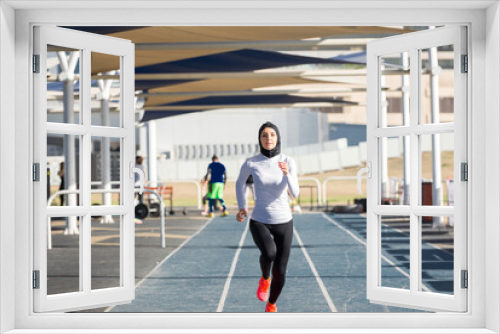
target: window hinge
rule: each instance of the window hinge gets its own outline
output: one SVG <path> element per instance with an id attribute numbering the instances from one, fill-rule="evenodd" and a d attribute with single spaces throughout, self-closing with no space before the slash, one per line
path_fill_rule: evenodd
<path id="1" fill-rule="evenodd" d="M 461 181 L 468 181 L 468 164 L 466 163 L 461 163 Z"/>
<path id="2" fill-rule="evenodd" d="M 33 73 L 40 73 L 40 55 L 36 54 L 34 54 L 33 57 Z"/>
<path id="3" fill-rule="evenodd" d="M 33 166 L 33 181 L 38 182 L 40 181 L 40 164 L 38 163 L 34 163 Z"/>
<path id="4" fill-rule="evenodd" d="M 33 289 L 40 289 L 40 271 L 38 270 L 34 270 L 33 273 Z"/>
<path id="5" fill-rule="evenodd" d="M 468 73 L 468 56 L 466 55 L 461 55 L 461 73 Z"/>
<path id="6" fill-rule="evenodd" d="M 468 288 L 468 271 L 466 270 L 462 270 L 461 273 L 461 288 L 465 289 Z"/>

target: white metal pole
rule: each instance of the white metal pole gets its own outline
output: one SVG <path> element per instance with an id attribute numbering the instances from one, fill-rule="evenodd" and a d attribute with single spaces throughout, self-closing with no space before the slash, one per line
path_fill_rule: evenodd
<path id="1" fill-rule="evenodd" d="M 403 205 L 409 205 L 410 203 L 409 197 L 410 175 L 410 140 L 409 136 L 403 136 L 403 180 L 404 190 L 403 201 Z M 409 94 L 410 90 L 410 80 L 409 75 L 405 74 L 406 75 L 402 75 L 402 107 L 403 125 L 408 126 L 410 123 L 410 98 Z M 401 56 L 402 64 L 404 69 L 409 69 L 409 57 L 408 52 L 403 52 Z"/>
<path id="2" fill-rule="evenodd" d="M 63 84 L 63 122 L 66 124 L 74 124 L 74 87 L 73 83 L 74 77 L 74 70 L 79 54 L 78 52 L 72 52 L 69 57 L 69 63 L 65 52 L 58 52 L 58 57 L 62 71 L 60 74 L 60 78 Z M 65 188 L 72 191 L 77 191 L 76 176 L 75 140 L 75 135 L 65 135 L 64 138 L 65 182 Z M 77 225 L 77 217 L 73 216 L 69 216 L 66 220 L 66 227 L 64 231 L 64 235 L 76 235 L 80 233 Z M 77 194 L 68 194 L 66 198 L 66 204 L 69 206 L 77 206 Z"/>
<path id="3" fill-rule="evenodd" d="M 157 148 L 156 141 L 156 121 L 149 121 L 148 124 L 148 165 L 149 173 L 148 178 L 152 187 L 156 187 L 157 177 L 157 165 L 156 152 Z"/>
<path id="4" fill-rule="evenodd" d="M 111 169 L 110 146 L 110 137 L 102 137 L 101 142 L 101 151 L 102 169 L 101 167 L 102 185 L 103 189 L 111 190 Z M 101 126 L 110 126 L 109 106 L 110 92 L 113 80 L 98 80 L 98 85 L 100 89 L 101 111 Z M 102 193 L 103 201 L 103 205 L 112 205 L 112 193 L 108 192 Z M 103 215 L 100 222 L 104 224 L 114 223 L 114 218 L 110 215 Z M 106 73 L 110 75 L 114 73 Z"/>
<path id="5" fill-rule="evenodd" d="M 145 127 L 144 124 L 138 127 L 139 136 L 138 134 L 139 142 L 139 155 L 144 155 L 148 152 L 147 145 L 147 130 L 146 125 Z"/>
<path id="6" fill-rule="evenodd" d="M 318 136 L 318 142 L 321 148 L 321 152 L 319 153 L 323 152 L 324 148 L 324 140 L 323 135 L 324 137 L 323 128 L 323 113 L 322 113 L 318 111 L 316 112 L 317 116 Z M 319 173 L 323 175 L 323 169 L 321 161 L 321 154 L 317 154 L 318 163 L 319 169 Z"/>
<path id="7" fill-rule="evenodd" d="M 440 123 L 439 116 L 440 111 L 439 104 L 439 74 L 441 70 L 438 64 L 437 51 L 437 47 L 429 48 L 428 55 L 429 67 L 431 71 L 430 85 L 431 99 L 431 123 Z M 432 160 L 433 182 L 433 206 L 437 206 L 442 205 L 442 187 L 441 182 L 442 178 L 441 173 L 441 163 L 440 134 L 432 134 Z M 441 221 L 441 217 L 434 217 L 433 227 L 439 226 Z"/>

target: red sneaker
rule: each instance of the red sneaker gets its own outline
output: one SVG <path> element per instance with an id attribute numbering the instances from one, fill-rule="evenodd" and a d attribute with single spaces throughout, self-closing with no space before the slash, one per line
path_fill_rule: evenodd
<path id="1" fill-rule="evenodd" d="M 277 312 L 277 309 L 276 304 L 272 304 L 269 302 L 267 302 L 265 312 Z"/>
<path id="2" fill-rule="evenodd" d="M 262 277 L 261 277 L 259 281 L 259 285 L 257 291 L 257 298 L 262 301 L 267 301 L 269 297 L 269 291 L 271 282 L 271 278 L 270 276 L 267 280 Z"/>

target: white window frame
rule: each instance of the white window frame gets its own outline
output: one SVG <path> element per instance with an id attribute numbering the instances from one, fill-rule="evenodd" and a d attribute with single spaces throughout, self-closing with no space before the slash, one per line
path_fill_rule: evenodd
<path id="1" fill-rule="evenodd" d="M 15 107 L 15 150 L 2 150 L 13 144 L 2 134 L 0 157 L 15 160 L 15 214 L 2 211 L 0 263 L 2 267 L 0 317 L 4 321 L 0 330 L 16 329 L 16 333 L 32 332 L 44 328 L 58 329 L 67 334 L 71 328 L 90 328 L 89 332 L 101 333 L 106 329 L 120 329 L 142 328 L 136 332 L 144 332 L 146 328 L 164 329 L 191 328 L 195 332 L 212 329 L 251 328 L 300 328 L 300 332 L 320 332 L 324 329 L 345 328 L 354 326 L 364 333 L 387 333 L 390 327 L 399 333 L 409 332 L 417 328 L 423 333 L 438 332 L 430 328 L 441 328 L 440 333 L 456 332 L 457 328 L 464 328 L 466 333 L 491 333 L 499 331 L 499 256 L 486 257 L 486 247 L 497 256 L 499 249 L 499 228 L 495 225 L 500 218 L 499 199 L 500 176 L 498 172 L 500 138 L 498 132 L 500 102 L 497 93 L 500 88 L 500 71 L 498 61 L 500 14 L 496 2 L 461 2 L 462 9 L 454 9 L 458 4 L 435 1 L 433 9 L 418 9 L 418 3 L 414 2 L 408 7 L 399 2 L 370 2 L 371 7 L 366 9 L 367 2 L 338 2 L 337 6 L 318 2 L 284 2 L 280 5 L 274 2 L 242 5 L 238 2 L 228 9 L 222 9 L 214 3 L 204 3 L 207 8 L 171 3 L 170 8 L 138 11 L 113 9 L 105 17 L 103 9 L 36 10 L 33 6 L 40 6 L 43 2 L 20 4 L 30 9 L 16 10 L 14 24 L 13 11 L 8 5 L 16 6 L 15 1 L 1 4 L 0 25 L 9 27 L 11 31 L 2 30 L 0 42 L 10 46 L 15 33 L 15 53 L 10 50 L 3 50 L 0 66 L 3 70 L 15 63 L 15 100 L 5 95 L 14 91 L 2 76 L 0 92 L 7 102 L 2 102 L 1 118 L 6 119 L 4 106 L 9 103 Z M 469 168 L 470 176 L 468 219 L 471 223 L 468 232 L 471 237 L 468 243 L 469 251 L 470 287 L 468 291 L 469 311 L 464 314 L 445 313 L 433 314 L 277 314 L 271 317 L 261 314 L 126 314 L 48 314 L 38 315 L 32 313 L 32 290 L 27 288 L 30 284 L 32 262 L 30 251 L 33 213 L 25 209 L 33 203 L 26 203 L 26 194 L 32 193 L 32 184 L 29 178 L 31 166 L 33 125 L 31 120 L 32 108 L 26 96 L 31 96 L 30 81 L 31 32 L 33 24 L 118 25 L 355 25 L 399 25 L 403 22 L 409 25 L 464 24 L 469 27 L 469 68 L 472 74 L 469 78 L 469 109 L 468 130 L 472 135 L 468 143 L 471 155 Z M 10 175 L 0 173 L 2 184 L 9 184 Z M 15 232 L 15 244 L 6 236 L 6 232 Z M 15 282 L 15 291 L 11 292 L 6 284 Z M 2 201 L 9 194 L 2 188 Z M 87 2 L 87 7 L 97 6 L 96 2 Z M 492 172 L 485 183 L 485 171 Z M 5 167 L 2 162 L 2 171 L 13 171 Z M 485 72 L 485 59 L 490 65 Z M 15 221 L 15 230 L 8 224 Z M 490 204 L 487 214 L 485 203 Z M 124 4 L 111 4 L 117 8 Z M 488 141 L 484 134 L 489 131 Z"/>
<path id="2" fill-rule="evenodd" d="M 467 131 L 466 127 L 467 105 L 467 73 L 461 73 L 461 55 L 466 54 L 466 27 L 456 25 L 381 39 L 368 43 L 367 60 L 368 67 L 367 80 L 368 84 L 367 91 L 367 162 L 371 167 L 371 177 L 367 181 L 367 296 L 370 301 L 388 305 L 396 305 L 426 310 L 442 310 L 461 312 L 466 310 L 467 289 L 461 288 L 461 270 L 467 270 L 467 240 L 466 236 L 467 220 L 466 199 L 468 182 L 460 181 L 460 163 L 467 163 Z M 454 45 L 454 123 L 424 124 L 421 121 L 422 88 L 421 83 L 421 50 L 446 45 Z M 422 245 L 420 220 L 423 216 L 453 216 L 455 221 L 454 233 L 453 282 L 453 295 L 422 291 Z M 442 206 L 423 206 L 421 202 L 422 195 L 420 186 L 411 186 L 421 184 L 421 167 L 422 163 L 420 134 L 441 134 L 450 132 L 454 134 L 454 147 L 455 203 L 454 207 Z M 382 246 L 381 217 L 387 215 L 402 215 L 410 217 L 409 251 L 410 268 L 408 289 L 389 288 L 384 286 L 381 281 Z M 411 100 L 409 121 L 402 126 L 388 127 L 384 120 L 381 97 L 382 76 L 381 71 L 384 56 L 403 53 L 407 52 L 409 56 L 410 72 L 410 96 L 416 97 Z M 407 136 L 410 141 L 410 205 L 381 205 L 381 186 L 382 178 L 380 166 L 384 157 L 382 153 L 384 139 L 398 136 Z"/>
<path id="3" fill-rule="evenodd" d="M 34 270 L 39 270 L 39 289 L 34 289 L 34 306 L 35 312 L 71 311 L 127 303 L 135 298 L 134 205 L 134 179 L 130 172 L 135 164 L 134 69 L 134 45 L 128 40 L 92 34 L 58 27 L 36 26 L 34 30 L 34 53 L 39 55 L 39 73 L 33 73 L 34 94 L 33 98 L 34 118 L 34 162 L 46 167 L 47 153 L 47 135 L 56 133 L 80 136 L 80 185 L 79 194 L 82 202 L 75 206 L 47 207 L 47 173 L 40 173 L 40 181 L 33 184 L 34 218 Z M 71 124 L 47 122 L 47 49 L 48 45 L 62 46 L 79 50 L 80 82 L 80 124 Z M 79 278 L 80 286 L 77 292 L 47 295 L 47 234 L 46 217 L 66 217 L 69 216 L 80 216 Z M 91 84 L 91 56 L 92 52 L 117 56 L 120 60 L 120 127 L 98 126 L 91 124 L 90 90 Z M 120 233 L 120 286 L 103 289 L 92 289 L 91 266 L 92 262 L 91 249 L 91 217 L 93 216 L 119 215 Z M 95 206 L 91 205 L 91 172 L 89 167 L 91 163 L 91 136 L 120 138 L 120 205 L 109 205 Z"/>

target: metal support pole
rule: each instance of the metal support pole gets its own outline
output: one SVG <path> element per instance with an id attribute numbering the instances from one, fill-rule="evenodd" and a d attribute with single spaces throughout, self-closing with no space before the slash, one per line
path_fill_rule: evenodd
<path id="1" fill-rule="evenodd" d="M 156 154 L 157 150 L 156 139 L 156 121 L 149 121 L 148 124 L 148 168 L 149 172 L 148 177 L 152 187 L 156 187 L 157 177 L 157 163 Z"/>
<path id="2" fill-rule="evenodd" d="M 403 182 L 404 188 L 403 201 L 403 205 L 410 205 L 410 200 L 409 196 L 410 188 L 410 138 L 406 136 L 403 136 Z M 402 75 L 402 107 L 403 125 L 408 126 L 410 125 L 410 95 L 409 97 L 410 89 L 410 80 L 409 75 L 405 74 L 406 75 Z M 404 69 L 409 69 L 409 57 L 408 52 L 403 52 L 401 56 L 402 64 Z"/>
<path id="3" fill-rule="evenodd" d="M 431 123 L 440 123 L 439 116 L 440 111 L 439 104 L 439 74 L 441 70 L 438 64 L 437 52 L 437 48 L 433 47 L 428 50 L 428 62 L 431 74 L 430 82 L 431 100 Z M 433 206 L 437 206 L 442 205 L 442 187 L 441 182 L 442 178 L 441 173 L 441 163 L 440 134 L 432 134 L 432 161 L 433 169 Z M 441 217 L 434 217 L 433 227 L 438 227 L 441 223 Z"/>
<path id="4" fill-rule="evenodd" d="M 324 150 L 324 141 L 323 122 L 323 113 L 319 112 L 316 112 L 317 116 L 318 130 L 318 144 L 319 142 L 321 148 L 321 152 L 325 151 Z M 323 168 L 321 158 L 321 153 L 317 155 L 319 169 L 319 173 L 323 175 Z"/>
<path id="5" fill-rule="evenodd" d="M 139 155 L 145 156 L 148 151 L 147 146 L 147 128 L 144 123 L 138 127 L 139 136 L 138 134 L 139 144 Z M 149 175 L 149 170 L 148 173 Z"/>
<path id="6" fill-rule="evenodd" d="M 69 57 L 69 63 L 65 52 L 58 52 L 58 56 L 62 71 L 60 75 L 63 88 L 63 122 L 66 124 L 75 124 L 74 105 L 74 87 L 73 83 L 74 75 L 74 70 L 79 54 L 78 52 L 72 52 Z M 64 142 L 65 176 L 65 188 L 71 191 L 77 191 L 76 176 L 75 135 L 64 135 Z M 71 216 L 66 219 L 66 227 L 64 231 L 64 235 L 72 235 L 79 234 L 77 223 L 77 217 Z M 67 194 L 66 202 L 68 206 L 77 206 L 77 194 L 73 193 Z"/>
<path id="7" fill-rule="evenodd" d="M 111 190 L 111 169 L 110 146 L 110 137 L 101 137 L 101 156 L 102 164 L 101 173 L 103 189 Z M 100 89 L 101 111 L 101 126 L 110 126 L 109 106 L 110 91 L 113 80 L 98 80 L 98 85 Z M 108 192 L 102 193 L 103 201 L 103 205 L 112 205 L 112 193 Z M 114 223 L 114 218 L 110 215 L 103 215 L 100 222 L 104 224 Z M 107 74 L 115 74 L 111 72 L 106 73 Z"/>

